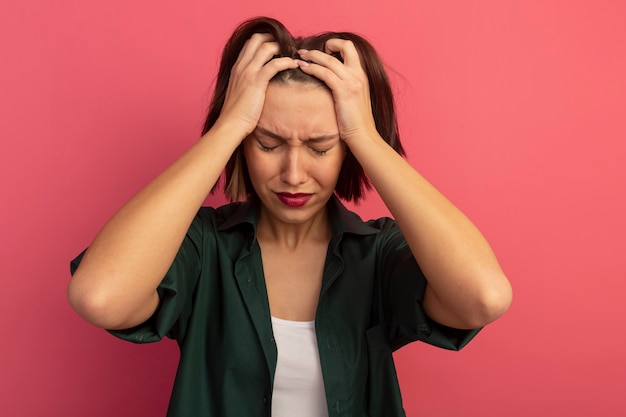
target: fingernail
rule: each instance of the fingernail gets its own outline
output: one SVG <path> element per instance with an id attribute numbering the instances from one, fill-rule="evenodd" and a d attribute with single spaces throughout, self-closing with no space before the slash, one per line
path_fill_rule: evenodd
<path id="1" fill-rule="evenodd" d="M 309 63 L 305 61 L 298 59 L 294 59 L 294 60 L 300 67 L 304 67 L 309 66 Z"/>
<path id="2" fill-rule="evenodd" d="M 298 52 L 297 53 L 300 55 L 301 55 L 305 54 L 309 52 L 309 50 L 305 49 L 300 49 L 296 51 Z"/>

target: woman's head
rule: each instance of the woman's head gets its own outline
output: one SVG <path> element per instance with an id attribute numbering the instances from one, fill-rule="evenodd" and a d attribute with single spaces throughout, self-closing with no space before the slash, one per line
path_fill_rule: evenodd
<path id="1" fill-rule="evenodd" d="M 249 179 L 266 215 L 285 224 L 300 224 L 324 218 L 325 206 L 335 189 L 346 154 L 346 144 L 340 137 L 333 97 L 328 89 L 316 84 L 289 81 L 270 83 L 267 88 L 263 110 L 254 131 L 244 139 L 241 146 Z"/>
<path id="2" fill-rule="evenodd" d="M 323 51 L 326 41 L 333 38 L 351 40 L 360 56 L 361 64 L 368 77 L 372 110 L 378 132 L 398 153 L 404 154 L 399 138 L 392 92 L 384 67 L 374 48 L 363 38 L 351 32 L 328 32 L 313 36 L 303 37 L 293 37 L 281 23 L 274 19 L 263 17 L 249 20 L 241 24 L 234 32 L 228 41 L 223 52 L 214 92 L 202 133 L 206 133 L 218 119 L 224 102 L 230 76 L 231 70 L 247 40 L 255 33 L 270 33 L 280 48 L 280 56 L 299 58 L 297 51 L 303 49 Z M 348 152 L 341 169 L 335 190 L 336 195 L 345 200 L 357 202 L 362 198 L 365 191 L 371 187 L 368 179 L 355 157 Z M 248 175 L 247 165 L 240 146 L 231 157 L 225 169 L 225 192 L 231 201 L 245 199 L 250 194 L 256 194 Z M 298 83 L 316 85 L 323 88 L 327 88 L 322 81 L 305 73 L 299 69 L 290 69 L 276 74 L 270 83 Z M 340 56 L 334 55 L 340 60 Z"/>

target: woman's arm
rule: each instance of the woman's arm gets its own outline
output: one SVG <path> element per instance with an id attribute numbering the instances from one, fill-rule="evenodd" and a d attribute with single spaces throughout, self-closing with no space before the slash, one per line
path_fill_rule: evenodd
<path id="1" fill-rule="evenodd" d="M 395 218 L 428 281 L 423 308 L 432 319 L 447 326 L 459 328 L 478 328 L 496 319 L 508 309 L 512 294 L 510 285 L 487 241 L 469 219 L 428 182 L 382 139 L 376 129 L 370 102 L 367 77 L 360 64 L 358 53 L 350 41 L 331 39 L 326 44 L 326 53 L 318 51 L 301 52 L 301 56 L 312 64 L 300 63 L 303 70 L 325 81 L 333 92 L 340 133 L 350 150 L 362 166 L 372 183 Z M 340 52 L 344 60 L 343 64 L 329 54 Z"/>
<path id="2" fill-rule="evenodd" d="M 428 284 L 424 298 L 424 309 L 433 320 L 451 327 L 468 329 L 481 327 L 501 316 L 509 306 L 511 299 L 511 287 L 488 243 L 481 233 L 467 217 L 429 183 L 389 146 L 383 140 L 374 135 L 360 138 L 359 146 L 349 146 L 364 168 L 372 183 L 395 218 L 424 274 L 427 278 Z"/>
<path id="3" fill-rule="evenodd" d="M 218 180 L 229 158 L 240 143 L 255 127 L 262 109 L 266 89 L 270 79 L 279 71 L 298 66 L 291 58 L 270 59 L 279 52 L 279 47 L 268 34 L 256 34 L 246 43 L 232 71 L 224 105 L 219 118 L 213 127 L 184 154 L 143 189 L 116 213 L 99 232 L 86 252 L 69 285 L 68 296 L 71 305 L 83 318 L 97 326 L 109 329 L 129 328 L 144 322 L 155 312 L 159 302 L 156 290 L 171 264 L 194 217 L 206 197 Z"/>

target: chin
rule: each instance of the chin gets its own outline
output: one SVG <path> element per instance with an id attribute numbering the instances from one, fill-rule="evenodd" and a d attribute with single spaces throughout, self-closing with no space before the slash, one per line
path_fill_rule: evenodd
<path id="1" fill-rule="evenodd" d="M 287 224 L 301 224 L 312 220 L 325 209 L 327 200 L 322 204 L 319 200 L 314 202 L 312 198 L 307 204 L 299 207 L 292 207 L 285 204 L 278 200 L 272 201 L 272 206 L 265 205 L 268 215 L 275 219 Z"/>

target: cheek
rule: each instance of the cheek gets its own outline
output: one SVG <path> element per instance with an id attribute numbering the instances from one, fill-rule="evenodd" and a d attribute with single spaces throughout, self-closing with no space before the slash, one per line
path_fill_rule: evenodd
<path id="1" fill-rule="evenodd" d="M 263 183 L 275 174 L 272 162 L 267 160 L 267 154 L 257 150 L 258 149 L 244 147 L 244 156 L 249 176 L 252 183 L 257 184 Z"/>
<path id="2" fill-rule="evenodd" d="M 320 178 L 324 178 L 326 182 L 336 182 L 339 176 L 344 160 L 343 156 L 341 156 L 325 162 L 318 165 L 317 170 Z"/>

